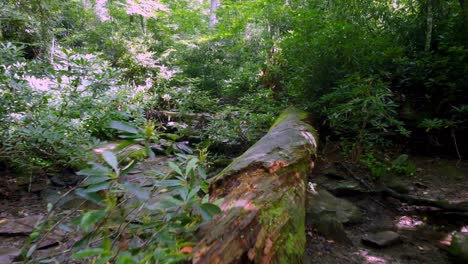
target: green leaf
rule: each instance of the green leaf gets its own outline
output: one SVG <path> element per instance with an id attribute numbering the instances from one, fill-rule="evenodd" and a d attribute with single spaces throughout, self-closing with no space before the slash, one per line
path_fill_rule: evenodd
<path id="1" fill-rule="evenodd" d="M 200 191 L 201 187 L 200 186 L 196 186 L 191 190 L 190 191 L 187 197 L 187 200 L 189 200 L 193 197 Z"/>
<path id="2" fill-rule="evenodd" d="M 189 190 L 187 187 L 184 186 L 176 189 L 178 190 L 180 196 L 184 202 L 187 202 L 188 198 Z"/>
<path id="3" fill-rule="evenodd" d="M 108 189 L 110 185 L 110 182 L 108 181 L 104 182 L 101 182 L 96 184 L 90 185 L 83 191 L 90 193 L 97 192 L 99 191 Z"/>
<path id="4" fill-rule="evenodd" d="M 27 258 L 31 257 L 34 252 L 36 251 L 38 244 L 35 244 L 31 246 L 27 252 L 26 256 Z"/>
<path id="5" fill-rule="evenodd" d="M 183 201 L 180 200 L 173 197 L 169 195 L 168 195 L 164 197 L 157 203 L 152 205 L 153 208 L 162 209 L 167 209 L 183 205 Z"/>
<path id="6" fill-rule="evenodd" d="M 91 192 L 87 192 L 83 189 L 80 188 L 75 191 L 75 193 L 79 196 L 83 198 L 99 205 L 104 206 L 105 204 L 102 197 L 99 194 Z"/>
<path id="7" fill-rule="evenodd" d="M 110 172 L 110 170 L 109 168 L 99 164 L 93 164 L 93 167 L 91 168 L 80 170 L 81 171 L 77 172 L 77 175 L 90 176 L 108 176 Z"/>
<path id="8" fill-rule="evenodd" d="M 110 123 L 110 127 L 118 130 L 121 131 L 133 134 L 136 134 L 140 131 L 136 128 L 126 124 L 119 121 L 111 121 Z"/>
<path id="9" fill-rule="evenodd" d="M 197 158 L 193 158 L 191 159 L 190 159 L 186 166 L 186 169 L 185 174 L 188 175 L 189 175 L 190 172 L 197 166 L 198 160 Z"/>
<path id="10" fill-rule="evenodd" d="M 125 183 L 121 186 L 126 189 L 131 193 L 141 200 L 145 200 L 149 199 L 150 195 L 151 194 L 147 191 L 136 185 L 129 183 Z"/>
<path id="11" fill-rule="evenodd" d="M 110 177 L 108 176 L 90 176 L 84 180 L 82 184 L 86 186 L 87 186 L 104 182 L 110 179 Z"/>
<path id="12" fill-rule="evenodd" d="M 160 187 L 172 187 L 179 186 L 183 185 L 185 181 L 175 180 L 164 180 L 158 183 L 159 188 Z"/>
<path id="13" fill-rule="evenodd" d="M 205 203 L 200 206 L 200 213 L 204 220 L 210 220 L 214 215 L 219 214 L 222 212 L 220 208 L 216 205 L 209 203 Z"/>
<path id="14" fill-rule="evenodd" d="M 116 146 L 114 150 L 117 152 L 122 150 L 131 145 L 135 144 L 135 142 L 131 140 L 125 140 L 123 141 Z"/>
<path id="15" fill-rule="evenodd" d="M 120 175 L 125 175 L 131 171 L 135 166 L 137 163 L 136 164 L 135 160 L 131 160 L 129 164 L 124 167 L 121 172 Z"/>
<path id="16" fill-rule="evenodd" d="M 84 213 L 81 219 L 81 221 L 80 223 L 84 230 L 87 231 L 89 230 L 91 226 L 98 222 L 100 220 L 106 215 L 106 211 L 104 210 L 99 210 L 97 211 L 92 211 Z"/>
<path id="17" fill-rule="evenodd" d="M 74 259 L 82 259 L 87 258 L 93 256 L 101 255 L 104 251 L 104 249 L 100 248 L 93 248 L 91 249 L 87 249 L 81 250 L 73 254 L 72 257 Z"/>
<path id="18" fill-rule="evenodd" d="M 203 167 L 199 166 L 198 167 L 198 172 L 201 178 L 201 179 L 205 180 L 207 179 L 207 175 L 205 169 Z"/>
<path id="19" fill-rule="evenodd" d="M 117 158 L 114 153 L 113 153 L 109 151 L 104 151 L 102 154 L 103 159 L 105 160 L 107 164 L 108 164 L 115 170 L 113 171 L 118 171 L 118 163 Z"/>
<path id="20" fill-rule="evenodd" d="M 179 166 L 173 162 L 171 161 L 169 161 L 168 164 L 171 169 L 181 176 L 185 176 L 182 172 Z"/>

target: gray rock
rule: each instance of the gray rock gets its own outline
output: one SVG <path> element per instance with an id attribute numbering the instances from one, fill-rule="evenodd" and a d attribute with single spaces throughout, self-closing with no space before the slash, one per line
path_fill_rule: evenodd
<path id="1" fill-rule="evenodd" d="M 5 264 L 13 262 L 15 258 L 19 256 L 21 251 L 17 248 L 9 246 L 0 246 L 0 263 L 5 263 Z"/>
<path id="2" fill-rule="evenodd" d="M 382 248 L 397 244 L 400 240 L 400 236 L 398 233 L 391 231 L 383 231 L 375 233 L 374 233 L 367 235 L 365 235 L 362 239 L 362 243 L 369 246 L 380 248 Z"/>
<path id="3" fill-rule="evenodd" d="M 9 236 L 15 236 L 28 235 L 34 230 L 36 223 L 43 217 L 40 215 L 34 215 L 32 216 L 24 217 L 20 218 L 2 219 L 0 222 L 0 235 Z"/>
<path id="4" fill-rule="evenodd" d="M 449 249 L 449 252 L 451 256 L 456 263 L 468 263 L 468 233 L 457 233 L 453 235 L 451 245 Z"/>
<path id="5" fill-rule="evenodd" d="M 334 163 L 333 165 L 323 170 L 321 173 L 325 176 L 332 179 L 339 180 L 343 180 L 346 178 L 346 174 L 343 172 L 337 169 L 336 165 Z"/>
<path id="6" fill-rule="evenodd" d="M 307 202 L 307 217 L 313 222 L 318 222 L 321 218 L 327 217 L 335 219 L 342 224 L 347 223 L 359 222 L 361 216 L 359 208 L 358 208 L 350 202 L 346 200 L 336 197 L 327 191 L 322 189 L 317 189 L 317 194 L 308 193 Z"/>
<path id="7" fill-rule="evenodd" d="M 77 207 L 89 209 L 102 209 L 99 206 L 79 196 L 74 192 L 69 193 L 68 195 L 64 196 L 62 195 L 67 191 L 66 189 L 62 190 L 46 189 L 41 192 L 41 198 L 48 203 L 54 204 L 64 210 L 76 209 Z"/>
<path id="8" fill-rule="evenodd" d="M 342 223 L 333 218 L 329 217 L 323 217 L 314 225 L 317 231 L 322 235 L 328 239 L 331 239 L 338 243 L 346 244 L 348 245 L 352 245 L 352 241 L 351 240 L 347 235 L 345 231 Z"/>

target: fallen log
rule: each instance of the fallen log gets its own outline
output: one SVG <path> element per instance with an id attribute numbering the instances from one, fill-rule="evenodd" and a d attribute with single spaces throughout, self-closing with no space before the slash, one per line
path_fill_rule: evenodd
<path id="1" fill-rule="evenodd" d="M 305 242 L 305 217 L 306 179 L 313 166 L 317 147 L 315 130 L 306 122 L 307 114 L 294 109 L 288 109 L 280 116 L 267 134 L 213 179 L 211 186 L 211 199 L 215 200 L 221 198 L 225 199 L 220 206 L 223 211 L 222 215 L 214 219 L 200 230 L 200 238 L 193 251 L 193 263 L 301 263 L 304 252 Z"/>

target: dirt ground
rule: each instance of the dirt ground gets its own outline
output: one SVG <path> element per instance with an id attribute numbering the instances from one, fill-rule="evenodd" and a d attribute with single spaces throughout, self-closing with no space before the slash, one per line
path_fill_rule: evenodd
<path id="1" fill-rule="evenodd" d="M 393 264 L 406 263 L 416 264 L 435 263 L 452 263 L 446 250 L 450 242 L 452 231 L 468 232 L 468 217 L 431 208 L 409 205 L 390 197 L 385 197 L 376 193 L 368 193 L 359 188 L 351 192 L 341 192 L 335 195 L 348 200 L 355 204 L 360 209 L 362 217 L 360 222 L 344 226 L 347 235 L 353 244 L 342 244 L 321 235 L 314 226 L 308 225 L 306 230 L 307 244 L 304 260 L 305 263 L 337 264 L 344 263 Z M 462 162 L 456 166 L 457 160 L 441 160 L 421 157 L 412 159 L 417 168 L 417 173 L 410 177 L 399 178 L 400 183 L 408 188 L 409 194 L 427 198 L 446 199 L 452 201 L 468 201 L 468 162 Z M 42 198 L 43 188 L 41 184 L 35 186 L 34 192 L 27 192 L 27 186 L 11 188 L 13 178 L 4 175 L 0 181 L 0 220 L 12 218 L 25 218 L 45 214 L 46 203 Z M 400 236 L 400 243 L 384 248 L 375 248 L 363 245 L 361 240 L 364 235 L 381 230 L 391 230 L 397 232 Z M 325 181 L 332 185 L 334 180 L 324 175 L 324 171 L 333 163 L 346 161 L 331 158 L 327 160 L 319 160 L 310 178 L 311 182 L 318 182 L 319 186 Z M 21 248 L 28 235 L 0 235 L 0 247 L 10 247 Z M 358 174 L 364 178 L 367 172 L 358 170 Z"/>
<path id="2" fill-rule="evenodd" d="M 409 205 L 391 197 L 385 197 L 376 193 L 367 193 L 358 188 L 355 192 L 340 192 L 339 196 L 352 202 L 361 210 L 362 220 L 356 224 L 345 225 L 344 229 L 352 244 L 338 243 L 319 234 L 313 225 L 307 225 L 307 246 L 304 261 L 306 263 L 320 263 L 324 264 L 347 263 L 391 264 L 410 263 L 422 264 L 429 263 L 457 263 L 449 257 L 447 250 L 451 240 L 452 231 L 468 232 L 468 218 L 466 214 L 452 213 L 432 208 Z M 421 157 L 411 159 L 417 168 L 416 175 L 399 179 L 402 184 L 407 187 L 408 194 L 426 198 L 444 199 L 453 202 L 468 201 L 468 163 L 454 160 L 441 160 Z M 384 248 L 375 248 L 363 245 L 361 238 L 370 233 L 389 229 L 396 232 L 400 235 L 400 243 Z M 316 182 L 332 181 L 324 175 L 324 171 L 332 165 L 333 161 L 329 160 L 319 160 L 309 181 Z M 357 170 L 360 177 L 366 178 L 366 172 Z"/>

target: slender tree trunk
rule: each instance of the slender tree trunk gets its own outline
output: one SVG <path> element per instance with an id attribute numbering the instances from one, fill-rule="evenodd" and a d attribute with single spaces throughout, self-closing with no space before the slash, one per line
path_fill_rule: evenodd
<path id="1" fill-rule="evenodd" d="M 142 29 L 143 34 L 146 35 L 147 30 L 146 25 L 146 18 L 144 16 L 140 15 L 140 21 Z"/>
<path id="2" fill-rule="evenodd" d="M 429 51 L 431 47 L 432 38 L 433 26 L 433 7 L 434 1 L 432 0 L 428 0 L 427 3 L 427 11 L 426 30 L 426 34 L 424 50 L 427 51 Z"/>
<path id="3" fill-rule="evenodd" d="M 52 65 L 54 63 L 54 59 L 55 43 L 55 35 L 53 31 L 51 43 L 50 54 L 50 64 Z"/>
<path id="4" fill-rule="evenodd" d="M 463 37 L 463 43 L 466 49 L 467 47 L 468 49 L 468 0 L 459 0 L 459 1 L 461 8 L 462 16 L 463 22 L 462 20 L 463 27 L 462 31 Z"/>
<path id="5" fill-rule="evenodd" d="M 210 11 L 209 28 L 210 29 L 211 29 L 216 25 L 218 21 L 217 20 L 216 12 L 218 7 L 220 3 L 220 0 L 211 0 Z"/>

